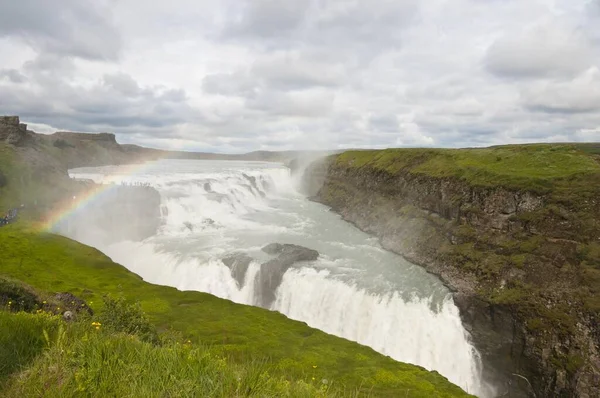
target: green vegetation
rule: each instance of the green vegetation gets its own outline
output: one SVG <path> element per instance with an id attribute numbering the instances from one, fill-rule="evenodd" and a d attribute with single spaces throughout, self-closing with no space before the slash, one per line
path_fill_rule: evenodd
<path id="1" fill-rule="evenodd" d="M 470 149 L 393 149 L 344 152 L 336 157 L 337 165 L 355 168 L 368 168 L 393 174 L 398 172 L 435 177 L 452 177 L 466 181 L 473 186 L 489 186 L 531 190 L 545 193 L 551 188 L 553 180 L 589 174 L 600 173 L 600 164 L 588 155 L 595 150 L 593 146 L 588 147 L 574 144 L 532 144 Z"/>
<path id="2" fill-rule="evenodd" d="M 18 370 L 22 372 L 10 378 L 6 396 L 24 395 L 38 391 L 59 373 L 63 383 L 54 383 L 49 391 L 50 396 L 68 396 L 81 387 L 113 395 L 110 391 L 138 396 L 160 385 L 185 388 L 215 388 L 211 390 L 173 390 L 173 396 L 182 391 L 198 391 L 199 396 L 212 390 L 213 396 L 235 396 L 238 386 L 237 375 L 246 374 L 250 381 L 265 386 L 264 393 L 255 392 L 259 396 L 315 396 L 322 393 L 320 380 L 329 380 L 327 395 L 346 395 L 397 396 L 406 392 L 410 396 L 466 396 L 463 392 L 440 375 L 412 365 L 399 363 L 368 348 L 324 333 L 276 313 L 257 308 L 240 305 L 199 292 L 182 292 L 170 287 L 151 285 L 94 249 L 56 235 L 39 233 L 17 225 L 0 228 L 0 252 L 4 253 L 0 274 L 30 284 L 41 299 L 54 292 L 70 292 L 84 299 L 94 310 L 107 335 L 101 338 L 87 332 L 88 342 L 81 342 L 86 333 L 74 326 L 65 333 L 75 335 L 65 340 L 74 344 L 60 353 L 55 343 L 48 348 L 43 342 L 44 322 L 59 322 L 55 320 L 42 321 L 34 315 L 3 315 L 1 325 L 9 329 L 7 317 L 15 317 L 14 322 L 24 322 L 22 329 L 29 323 L 34 330 L 23 333 L 0 332 L 16 349 L 2 352 L 0 363 L 11 363 L 10 368 L 3 370 L 5 376 Z M 175 333 L 191 343 L 191 347 L 157 346 L 153 327 L 162 335 Z M 219 371 L 220 385 L 191 386 L 190 377 L 206 368 L 206 380 Z M 102 299 L 107 294 L 124 297 L 131 301 L 138 301 L 153 326 L 149 328 L 144 316 L 133 307 L 126 307 L 121 299 Z M 118 320 L 112 326 L 110 319 L 113 313 L 126 314 L 121 319 L 134 319 L 130 325 Z M 103 356 L 110 371 L 108 375 L 99 371 Z M 190 355 L 200 361 L 189 368 L 184 360 Z M 134 333 L 138 336 L 134 340 L 120 336 L 119 332 Z M 132 390 L 106 390 L 117 383 Z M 146 377 L 129 378 L 140 374 L 140 369 L 147 369 Z M 160 373 L 170 368 L 174 379 Z M 32 361 L 42 348 L 48 353 Z M 29 341 L 13 341 L 21 335 Z M 19 359 L 10 358 L 11 352 L 18 353 Z M 78 373 L 78 369 L 85 369 L 84 375 Z M 240 388 L 249 388 L 245 381 Z M 83 387 L 76 380 L 84 380 Z M 92 368 L 100 372 L 91 374 Z"/>
<path id="3" fill-rule="evenodd" d="M 282 376 L 272 376 L 269 363 L 257 361 L 242 364 L 234 363 L 214 352 L 209 348 L 174 339 L 163 341 L 159 344 L 144 343 L 137 335 L 110 332 L 88 319 L 73 323 L 63 323 L 59 317 L 46 314 L 34 314 L 0 312 L 1 352 L 0 379 L 3 397 L 43 396 L 48 397 L 76 397 L 80 396 L 101 397 L 113 396 L 120 397 L 233 397 L 237 396 L 298 397 L 322 397 L 339 396 L 327 379 L 289 380 Z M 18 377 L 6 378 L 9 374 L 24 365 L 29 365 Z"/>

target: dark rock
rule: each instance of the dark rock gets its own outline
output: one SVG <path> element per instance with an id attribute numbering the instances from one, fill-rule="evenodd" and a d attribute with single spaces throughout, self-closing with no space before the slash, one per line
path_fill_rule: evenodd
<path id="1" fill-rule="evenodd" d="M 264 308 L 269 308 L 275 299 L 275 293 L 282 280 L 283 276 L 288 269 L 297 262 L 308 261 L 314 261 L 320 256 L 317 251 L 300 246 L 291 244 L 272 243 L 261 249 L 266 253 L 279 256 L 271 260 L 262 264 L 258 277 L 255 281 L 255 304 Z"/>
<path id="2" fill-rule="evenodd" d="M 248 268 L 253 259 L 244 253 L 236 253 L 222 259 L 222 262 L 230 269 L 232 277 L 235 279 L 239 289 L 244 285 L 244 279 Z"/>
<path id="3" fill-rule="evenodd" d="M 4 308 L 8 308 L 12 311 L 22 311 L 31 312 L 42 307 L 42 300 L 32 287 L 17 280 L 8 279 L 0 276 L 0 307 Z"/>
<path id="4" fill-rule="evenodd" d="M 12 145 L 19 146 L 25 143 L 29 139 L 27 132 L 25 124 L 21 124 L 18 116 L 0 116 L 0 140 Z"/>
<path id="5" fill-rule="evenodd" d="M 66 311 L 70 311 L 75 314 L 83 313 L 84 312 L 90 315 L 94 314 L 93 310 L 89 307 L 85 301 L 78 297 L 72 294 L 67 292 L 59 293 L 53 296 L 53 300 L 57 306 L 61 308 Z"/>
<path id="6" fill-rule="evenodd" d="M 268 254 L 274 255 L 278 254 L 280 255 L 277 259 L 281 261 L 291 262 L 306 261 L 315 261 L 319 256 L 319 252 L 302 246 L 291 244 L 272 243 L 262 248 L 262 251 Z"/>
<path id="7" fill-rule="evenodd" d="M 253 191 L 257 193 L 262 197 L 264 197 L 267 195 L 262 191 L 260 190 L 258 186 L 256 181 L 256 177 L 247 175 L 245 173 L 241 174 L 250 182 L 250 191 Z"/>

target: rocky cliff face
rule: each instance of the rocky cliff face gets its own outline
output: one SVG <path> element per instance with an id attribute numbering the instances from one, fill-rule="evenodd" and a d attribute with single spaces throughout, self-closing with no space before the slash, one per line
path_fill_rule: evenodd
<path id="1" fill-rule="evenodd" d="M 600 175 L 559 183 L 555 190 L 538 191 L 498 186 L 478 186 L 460 178 L 434 176 L 400 167 L 392 171 L 367 165 L 360 167 L 332 157 L 309 167 L 304 176 L 304 187 L 310 196 L 327 205 L 364 231 L 379 237 L 382 245 L 440 276 L 455 293 L 455 302 L 461 310 L 462 318 L 483 358 L 486 377 L 497 385 L 501 396 L 561 396 L 593 397 L 600 391 L 600 332 L 598 322 L 597 283 L 600 248 L 597 244 L 600 237 Z M 582 188 L 597 180 L 597 188 Z"/>
<path id="2" fill-rule="evenodd" d="M 0 116 L 0 142 L 3 141 L 8 144 L 14 145 L 18 146 L 24 144 L 30 136 L 27 131 L 27 125 L 20 123 L 20 120 L 18 116 Z"/>
<path id="3" fill-rule="evenodd" d="M 155 158 L 155 151 L 133 146 L 122 146 L 117 143 L 114 134 L 103 133 L 95 134 L 60 132 L 50 135 L 44 135 L 29 131 L 17 116 L 1 116 L 0 124 L 0 206 L 9 208 L 18 204 L 26 204 L 30 216 L 43 218 L 45 214 L 52 214 L 57 208 L 72 207 L 73 196 L 92 195 L 89 191 L 102 191 L 102 195 L 85 206 L 81 212 L 70 218 L 70 225 L 61 225 L 61 232 L 71 236 L 96 234 L 97 241 L 109 243 L 119 240 L 140 240 L 154 233 L 160 222 L 160 195 L 156 190 L 146 187 L 101 187 L 71 180 L 68 175 L 68 169 L 76 167 L 109 165 L 139 162 Z"/>

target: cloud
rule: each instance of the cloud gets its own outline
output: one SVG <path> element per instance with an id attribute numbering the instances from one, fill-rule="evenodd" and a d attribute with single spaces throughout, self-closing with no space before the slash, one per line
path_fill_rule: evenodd
<path id="1" fill-rule="evenodd" d="M 290 34 L 300 27 L 310 6 L 310 1 L 291 0 L 290 1 L 268 0 L 249 0 L 241 2 L 241 6 L 237 13 L 231 13 L 229 23 L 223 33 L 227 36 L 239 36 L 261 38 L 271 38 L 285 36 Z"/>
<path id="2" fill-rule="evenodd" d="M 115 132 L 120 141 L 160 147 L 237 152 L 265 149 L 293 149 L 354 148 L 401 146 L 482 146 L 496 144 L 556 140 L 599 140 L 600 2 L 594 1 L 542 0 L 538 1 L 418 0 L 220 0 L 174 0 L 167 2 L 97 0 L 16 1 L 0 0 L 0 113 L 18 114 L 47 132 L 56 129 Z"/>
<path id="3" fill-rule="evenodd" d="M 121 39 L 117 30 L 111 23 L 109 7 L 100 5 L 101 1 L 79 0 L 60 0 L 56 1 L 34 0 L 0 0 L 0 36 L 17 38 L 39 51 L 60 55 L 80 57 L 86 59 L 114 60 L 118 58 L 121 47 Z"/>
<path id="4" fill-rule="evenodd" d="M 490 47 L 486 55 L 485 62 L 487 69 L 492 73 L 500 77 L 513 78 L 535 78 L 551 76 L 574 76 L 590 67 L 593 62 L 593 52 L 595 51 L 584 35 L 576 30 L 561 26 L 560 22 L 554 22 L 510 33 L 496 40 Z"/>
<path id="5" fill-rule="evenodd" d="M 523 95 L 523 102 L 527 108 L 536 111 L 547 113 L 573 114 L 580 113 L 600 112 L 600 70 L 597 68 L 592 68 L 582 75 L 571 81 L 554 83 L 550 82 L 538 84 L 524 90 Z"/>
<path id="6" fill-rule="evenodd" d="M 30 82 L 26 88 L 12 85 L 0 85 L 0 109 L 7 113 L 22 115 L 26 120 L 36 123 L 55 126 L 61 129 L 71 129 L 79 131 L 102 131 L 118 129 L 122 132 L 134 132 L 142 130 L 151 135 L 154 131 L 161 135 L 166 132 L 165 128 L 171 128 L 188 120 L 191 114 L 186 95 L 183 90 L 158 86 L 142 87 L 130 76 L 124 73 L 105 74 L 98 79 L 85 86 L 76 84 L 76 70 L 71 62 L 62 58 L 49 58 L 41 55 L 42 59 L 34 60 L 26 63 L 19 75 L 22 80 Z M 56 71 L 64 71 L 59 76 Z"/>
<path id="7" fill-rule="evenodd" d="M 5 79 L 13 83 L 23 83 L 27 80 L 23 74 L 17 70 L 15 69 L 4 69 L 0 70 L 0 79 Z"/>

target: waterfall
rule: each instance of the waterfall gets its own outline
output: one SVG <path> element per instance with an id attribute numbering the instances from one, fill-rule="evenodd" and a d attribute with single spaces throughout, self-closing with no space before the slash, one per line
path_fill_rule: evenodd
<path id="1" fill-rule="evenodd" d="M 449 292 L 437 279 L 399 257 L 382 249 L 375 240 L 348 224 L 319 204 L 310 202 L 295 191 L 288 169 L 274 164 L 207 161 L 163 161 L 135 173 L 119 173 L 119 168 L 107 167 L 70 171 L 73 177 L 121 183 L 146 183 L 157 189 L 161 197 L 161 225 L 156 235 L 139 242 L 123 241 L 99 248 L 113 259 L 152 283 L 205 292 L 243 304 L 257 305 L 257 278 L 273 271 L 262 267 L 271 257 L 260 249 L 268 243 L 283 241 L 318 250 L 320 255 L 316 261 L 296 263 L 278 276 L 272 293 L 275 298 L 269 308 L 331 334 L 359 342 L 395 359 L 437 371 L 472 394 L 487 396 L 492 392 L 482 381 L 479 355 L 470 342 Z M 246 267 L 238 269 L 237 281 L 222 259 L 233 254 L 247 256 Z"/>

